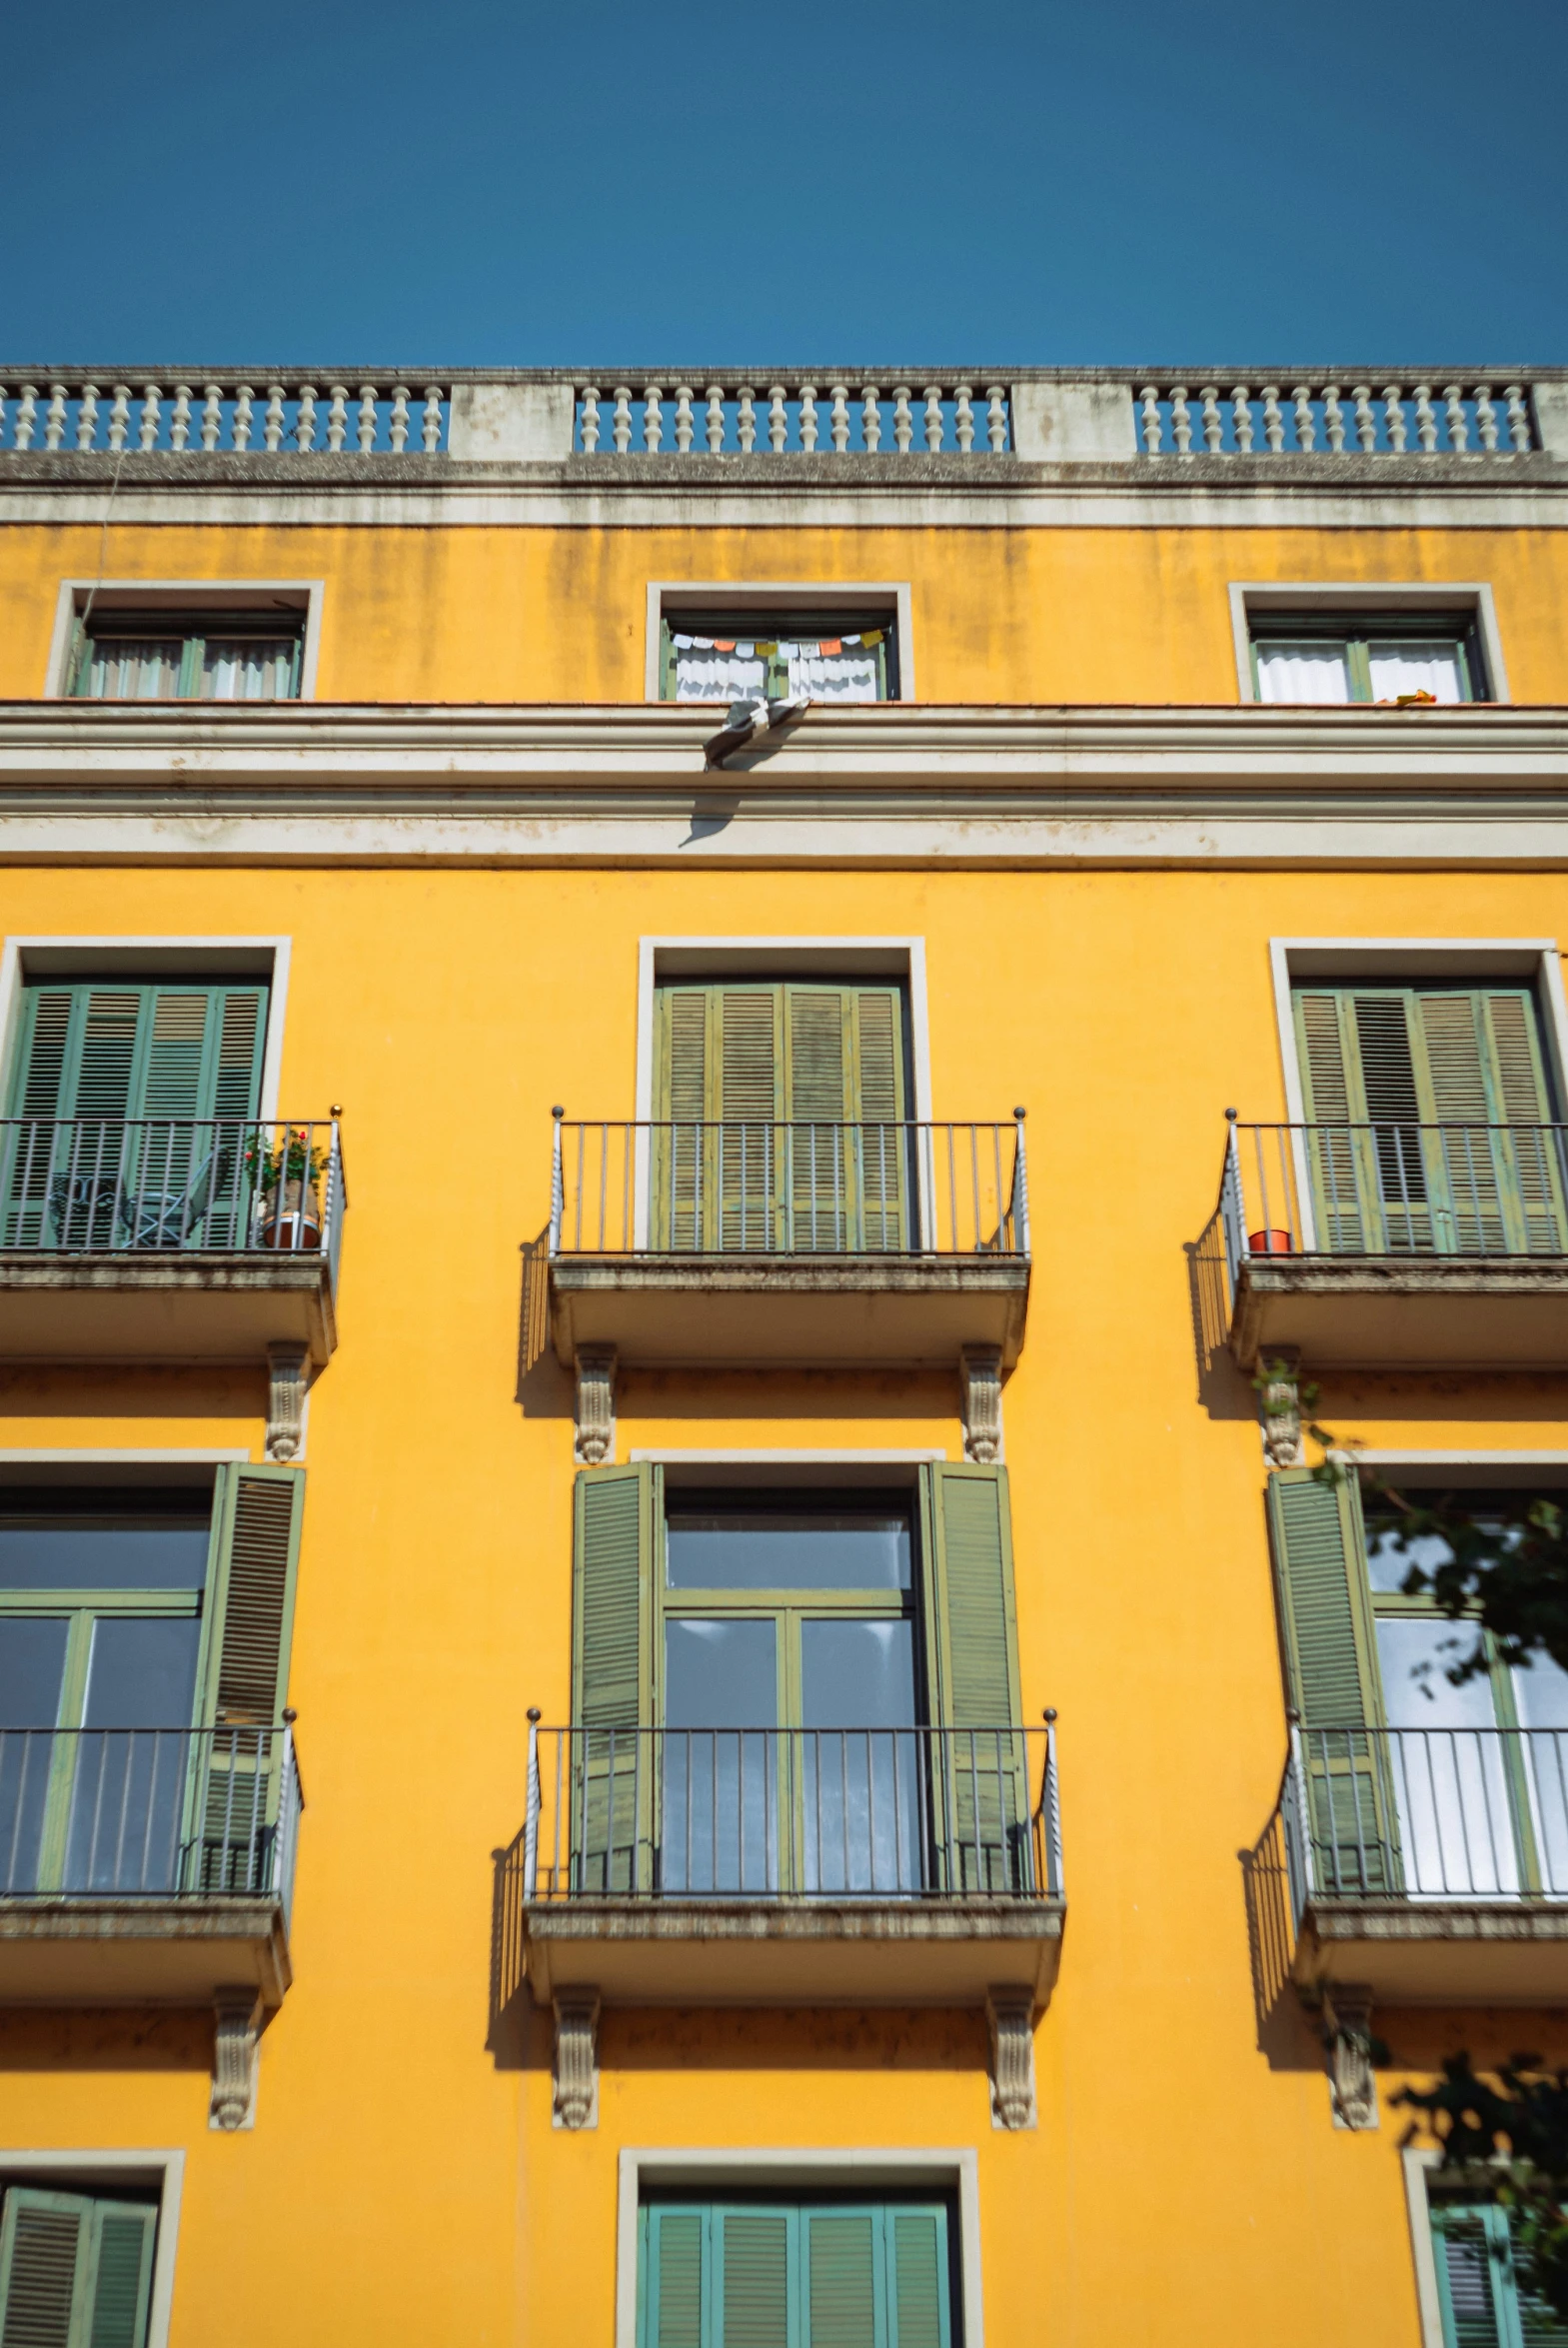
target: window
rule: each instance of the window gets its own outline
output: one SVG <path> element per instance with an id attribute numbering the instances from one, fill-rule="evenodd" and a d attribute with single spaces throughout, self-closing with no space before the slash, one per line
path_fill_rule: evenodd
<path id="1" fill-rule="evenodd" d="M 910 1244 L 908 1033 L 904 990 L 894 982 L 717 981 L 661 984 L 656 1005 L 655 1166 L 656 1246 L 706 1250 L 888 1250 Z"/>
<path id="2" fill-rule="evenodd" d="M 0 1487 L 0 1893 L 172 1893 L 215 1888 L 262 1888 L 276 1813 L 276 1726 L 286 1686 L 303 1476 L 290 1468 L 220 1466 L 214 1485 L 9 1485 Z"/>
<path id="3" fill-rule="evenodd" d="M 1430 2212 L 1444 2348 L 1564 2348 L 1568 2334 L 1547 2305 L 1521 2285 L 1511 2253 L 1508 2211 L 1492 2202 L 1436 2196 Z"/>
<path id="4" fill-rule="evenodd" d="M 1511 1672 L 1489 1651 L 1489 1670 L 1456 1688 L 1447 1668 L 1474 1645 L 1475 1628 L 1442 1615 L 1429 1596 L 1405 1596 L 1401 1585 L 1413 1562 L 1430 1567 L 1444 1555 L 1438 1543 L 1412 1557 L 1388 1537 L 1397 1511 L 1362 1496 L 1354 1483 L 1326 1487 L 1305 1470 L 1287 1470 L 1270 1478 L 1270 1505 L 1292 1693 L 1300 1717 L 1320 1886 L 1344 1892 L 1395 1891 L 1421 1897 L 1568 1896 L 1568 1675 L 1543 1655 Z M 1533 1497 L 1528 1487 L 1466 1490 L 1466 1504 L 1484 1514 L 1490 1501 L 1499 1516 Z M 1568 1502 L 1568 1490 L 1545 1495 Z"/>
<path id="5" fill-rule="evenodd" d="M 1488 699 L 1485 674 L 1473 612 L 1279 613 L 1252 616 L 1250 632 L 1254 696 L 1262 704 L 1396 704 L 1402 700 L 1457 704 Z"/>
<path id="6" fill-rule="evenodd" d="M 143 2348 L 147 2339 L 158 2216 L 158 2194 L 127 2187 L 109 2196 L 12 2184 L 6 2187 L 0 2229 L 0 2340 L 59 2348 Z"/>
<path id="7" fill-rule="evenodd" d="M 638 2348 L 749 2348 L 768 2341 L 794 2348 L 950 2348 L 962 2333 L 955 2301 L 949 2208 L 940 2201 L 851 2202 L 828 2199 L 787 2204 L 762 2197 L 715 2201 L 655 2200 L 639 2210 Z"/>
<path id="8" fill-rule="evenodd" d="M 578 1478 L 573 1718 L 583 1781 L 578 1888 L 744 1895 L 1027 1889 L 1031 1860 L 1005 1470 L 941 1465 L 922 1468 L 917 1489 L 808 1486 L 716 1489 L 668 1483 L 661 1468 L 585 1469 Z"/>
<path id="9" fill-rule="evenodd" d="M 756 697 L 775 698 L 802 694 L 826 704 L 872 703 L 898 699 L 897 627 L 894 609 L 824 609 L 818 610 L 680 610 L 664 613 L 660 623 L 659 698 L 674 702 L 723 703 Z"/>
<path id="10" fill-rule="evenodd" d="M 69 660 L 67 691 L 78 697 L 110 699 L 190 699 L 224 701 L 262 701 L 300 698 L 305 612 L 292 608 L 257 611 L 179 613 L 162 609 L 98 609 L 76 623 Z"/>
<path id="11" fill-rule="evenodd" d="M 1407 986 L 1295 984 L 1292 1007 L 1309 1136 L 1309 1162 L 1319 1246 L 1331 1252 L 1561 1253 L 1568 1242 L 1568 1173 L 1547 1081 L 1535 999 L 1529 987 L 1448 983 Z"/>

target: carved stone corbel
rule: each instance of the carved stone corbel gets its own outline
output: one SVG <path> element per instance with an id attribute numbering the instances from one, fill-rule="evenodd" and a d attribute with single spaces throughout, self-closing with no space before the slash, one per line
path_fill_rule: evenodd
<path id="1" fill-rule="evenodd" d="M 997 1346 L 964 1346 L 960 1352 L 959 1370 L 965 1458 L 977 1463 L 990 1464 L 1000 1460 L 1002 1447 L 1001 1389 L 1001 1353 Z"/>
<path id="2" fill-rule="evenodd" d="M 215 2048 L 209 2126 L 227 2133 L 254 2127 L 259 2054 L 259 2034 L 263 2011 L 261 1997 L 253 1985 L 220 1988 L 215 1997 Z"/>
<path id="3" fill-rule="evenodd" d="M 553 2002 L 556 2021 L 553 2125 L 572 2130 L 597 2127 L 599 2083 L 597 2040 L 601 2003 L 597 1990 L 581 1989 L 558 1995 Z"/>
<path id="4" fill-rule="evenodd" d="M 989 2031 L 993 2127 L 1010 2130 L 1032 2129 L 1036 2124 L 1035 2082 L 1033 2048 L 1033 1991 L 1025 1986 L 997 1985 L 987 1991 L 986 2010 Z"/>
<path id="5" fill-rule="evenodd" d="M 284 1462 L 294 1459 L 299 1449 L 302 1435 L 303 1410 L 308 1378 L 308 1347 L 301 1342 L 280 1340 L 268 1343 L 269 1395 L 266 1455 L 269 1460 Z"/>
<path id="6" fill-rule="evenodd" d="M 596 1344 L 578 1347 L 576 1354 L 576 1408 L 575 1459 L 582 1464 L 602 1464 L 612 1455 L 615 1436 L 615 1379 L 618 1353 L 613 1345 Z"/>
<path id="7" fill-rule="evenodd" d="M 1303 1464 L 1301 1402 L 1302 1404 L 1299 1347 L 1277 1345 L 1261 1363 L 1254 1382 L 1258 1392 L 1265 1453 L 1270 1467 L 1280 1468 Z"/>
<path id="8" fill-rule="evenodd" d="M 1324 1995 L 1323 2011 L 1333 2109 L 1336 2122 L 1347 2129 L 1374 2130 L 1379 2126 L 1378 2098 L 1374 2071 L 1370 1989 L 1364 1985 L 1336 1983 Z"/>

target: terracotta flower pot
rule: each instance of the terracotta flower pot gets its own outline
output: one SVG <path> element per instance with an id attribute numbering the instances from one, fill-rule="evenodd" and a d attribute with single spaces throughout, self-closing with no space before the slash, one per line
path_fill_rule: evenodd
<path id="1" fill-rule="evenodd" d="M 1271 1228 L 1257 1230 L 1249 1233 L 1247 1243 L 1249 1253 L 1255 1255 L 1288 1255 L 1294 1252 L 1292 1232 L 1287 1229 Z"/>
<path id="2" fill-rule="evenodd" d="M 291 1251 L 306 1251 L 320 1247 L 322 1234 L 320 1202 L 316 1186 L 299 1180 L 288 1180 L 267 1193 L 260 1241 L 267 1248 Z"/>

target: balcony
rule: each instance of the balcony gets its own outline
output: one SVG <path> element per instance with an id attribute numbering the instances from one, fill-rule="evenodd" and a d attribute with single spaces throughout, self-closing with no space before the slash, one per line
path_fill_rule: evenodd
<path id="1" fill-rule="evenodd" d="M 1029 1284 L 1029 1243 L 1023 1122 L 994 1124 L 713 1121 L 556 1124 L 550 1250 L 552 1321 L 557 1352 L 570 1366 L 583 1346 L 613 1346 L 624 1364 L 888 1364 L 949 1366 L 964 1345 L 996 1347 L 1004 1369 L 1013 1365 L 1022 1342 Z"/>
<path id="2" fill-rule="evenodd" d="M 981 2005 L 998 1979 L 1022 1984 L 1042 2006 L 1056 1977 L 1064 1915 L 1053 1729 L 555 1729 L 532 1727 L 527 1825 L 502 1858 L 498 1892 L 503 1998 L 527 1981 L 539 2003 L 589 1988 L 606 2003 Z"/>
<path id="3" fill-rule="evenodd" d="M 337 1121 L 36 1119 L 0 1120 L 0 1360 L 262 1360 L 271 1342 L 303 1346 L 310 1365 L 324 1366 L 336 1344 L 335 1299 L 346 1195 Z"/>
<path id="4" fill-rule="evenodd" d="M 1232 1117 L 1216 1210 L 1199 1251 L 1216 1281 L 1229 1344 L 1244 1370 L 1292 1347 L 1314 1368 L 1562 1370 L 1568 1356 L 1568 1125 L 1394 1124 L 1237 1125 Z"/>
<path id="5" fill-rule="evenodd" d="M 1382 2003 L 1561 2002 L 1568 1953 L 1568 1729 L 1473 1728 L 1294 1729 L 1275 1830 L 1277 1889 L 1288 1901 L 1289 1972 L 1310 1995 L 1335 1982 L 1359 1985 Z"/>
<path id="6" fill-rule="evenodd" d="M 291 1727 L 0 1729 L 0 2001 L 58 2005 L 148 2002 L 197 2006 L 251 1984 L 267 2008 L 280 2004 L 292 1978 L 288 1941 L 302 1793 Z"/>

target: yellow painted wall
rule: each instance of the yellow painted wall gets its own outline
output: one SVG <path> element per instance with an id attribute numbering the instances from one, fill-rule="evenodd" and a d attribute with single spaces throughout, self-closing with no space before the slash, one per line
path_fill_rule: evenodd
<path id="1" fill-rule="evenodd" d="M 1511 695 L 1519 703 L 1568 701 L 1568 534 L 1556 530 L 996 529 L 756 529 L 180 527 L 9 527 L 0 537 L 0 699 L 42 695 L 61 579 L 325 579 L 319 700 L 354 702 L 630 702 L 644 699 L 647 582 L 652 580 L 910 581 L 917 696 L 930 703 L 1231 703 L 1239 697 L 1226 587 L 1233 580 L 1492 582 Z"/>
<path id="2" fill-rule="evenodd" d="M 1275 1800 L 1285 1737 L 1252 1394 L 1237 1373 L 1199 1389 L 1185 1252 L 1213 1205 L 1228 1101 L 1261 1118 L 1284 1107 L 1266 944 L 1271 935 L 1545 936 L 1568 932 L 1568 876 L 337 871 L 7 871 L 5 919 L 17 933 L 292 936 L 282 1108 L 303 1115 L 343 1101 L 349 1189 L 337 1355 L 311 1396 L 307 1509 L 292 1684 L 306 1791 L 291 1993 L 265 2038 L 256 2131 L 229 2138 L 206 2129 L 208 2033 L 183 2017 L 0 2015 L 0 2137 L 13 2145 L 184 2145 L 190 2153 L 172 2335 L 176 2348 L 611 2348 L 617 2152 L 624 2146 L 977 2146 L 988 2342 L 1066 2348 L 1319 2348 L 1324 2340 L 1417 2341 L 1411 2256 L 1392 2118 L 1373 2136 L 1333 2129 L 1320 2051 L 1303 2021 L 1258 2040 L 1239 1864 Z M 568 1707 L 572 1394 L 549 1362 L 519 1384 L 520 1247 L 547 1217 L 551 1103 L 616 1118 L 632 1111 L 638 937 L 646 934 L 922 935 L 927 942 L 934 1114 L 986 1118 L 1028 1105 L 1035 1263 L 1029 1342 L 1006 1393 L 1025 1711 L 1058 1706 L 1069 1911 L 1061 1983 L 1037 2033 L 1040 2128 L 1025 2136 L 990 2129 L 981 2020 L 960 2014 L 612 2014 L 605 2023 L 600 2128 L 575 2138 L 551 2129 L 547 2032 L 498 2061 L 486 2048 L 492 1852 L 522 1824 L 526 1706 Z M 939 1381 L 771 1376 L 689 1381 L 644 1374 L 622 1390 L 619 1444 L 960 1444 L 954 1394 Z M 7 1444 L 260 1442 L 260 1383 L 64 1371 L 0 1380 Z M 1562 1445 L 1568 1401 L 1562 1382 L 1365 1380 L 1323 1395 L 1331 1423 L 1388 1441 Z M 1568 2060 L 1568 2013 L 1378 2017 L 1398 2057 L 1427 2066 L 1459 2036 L 1492 2053 L 1522 2040 Z M 581 984 L 582 940 L 596 941 L 596 985 Z"/>

